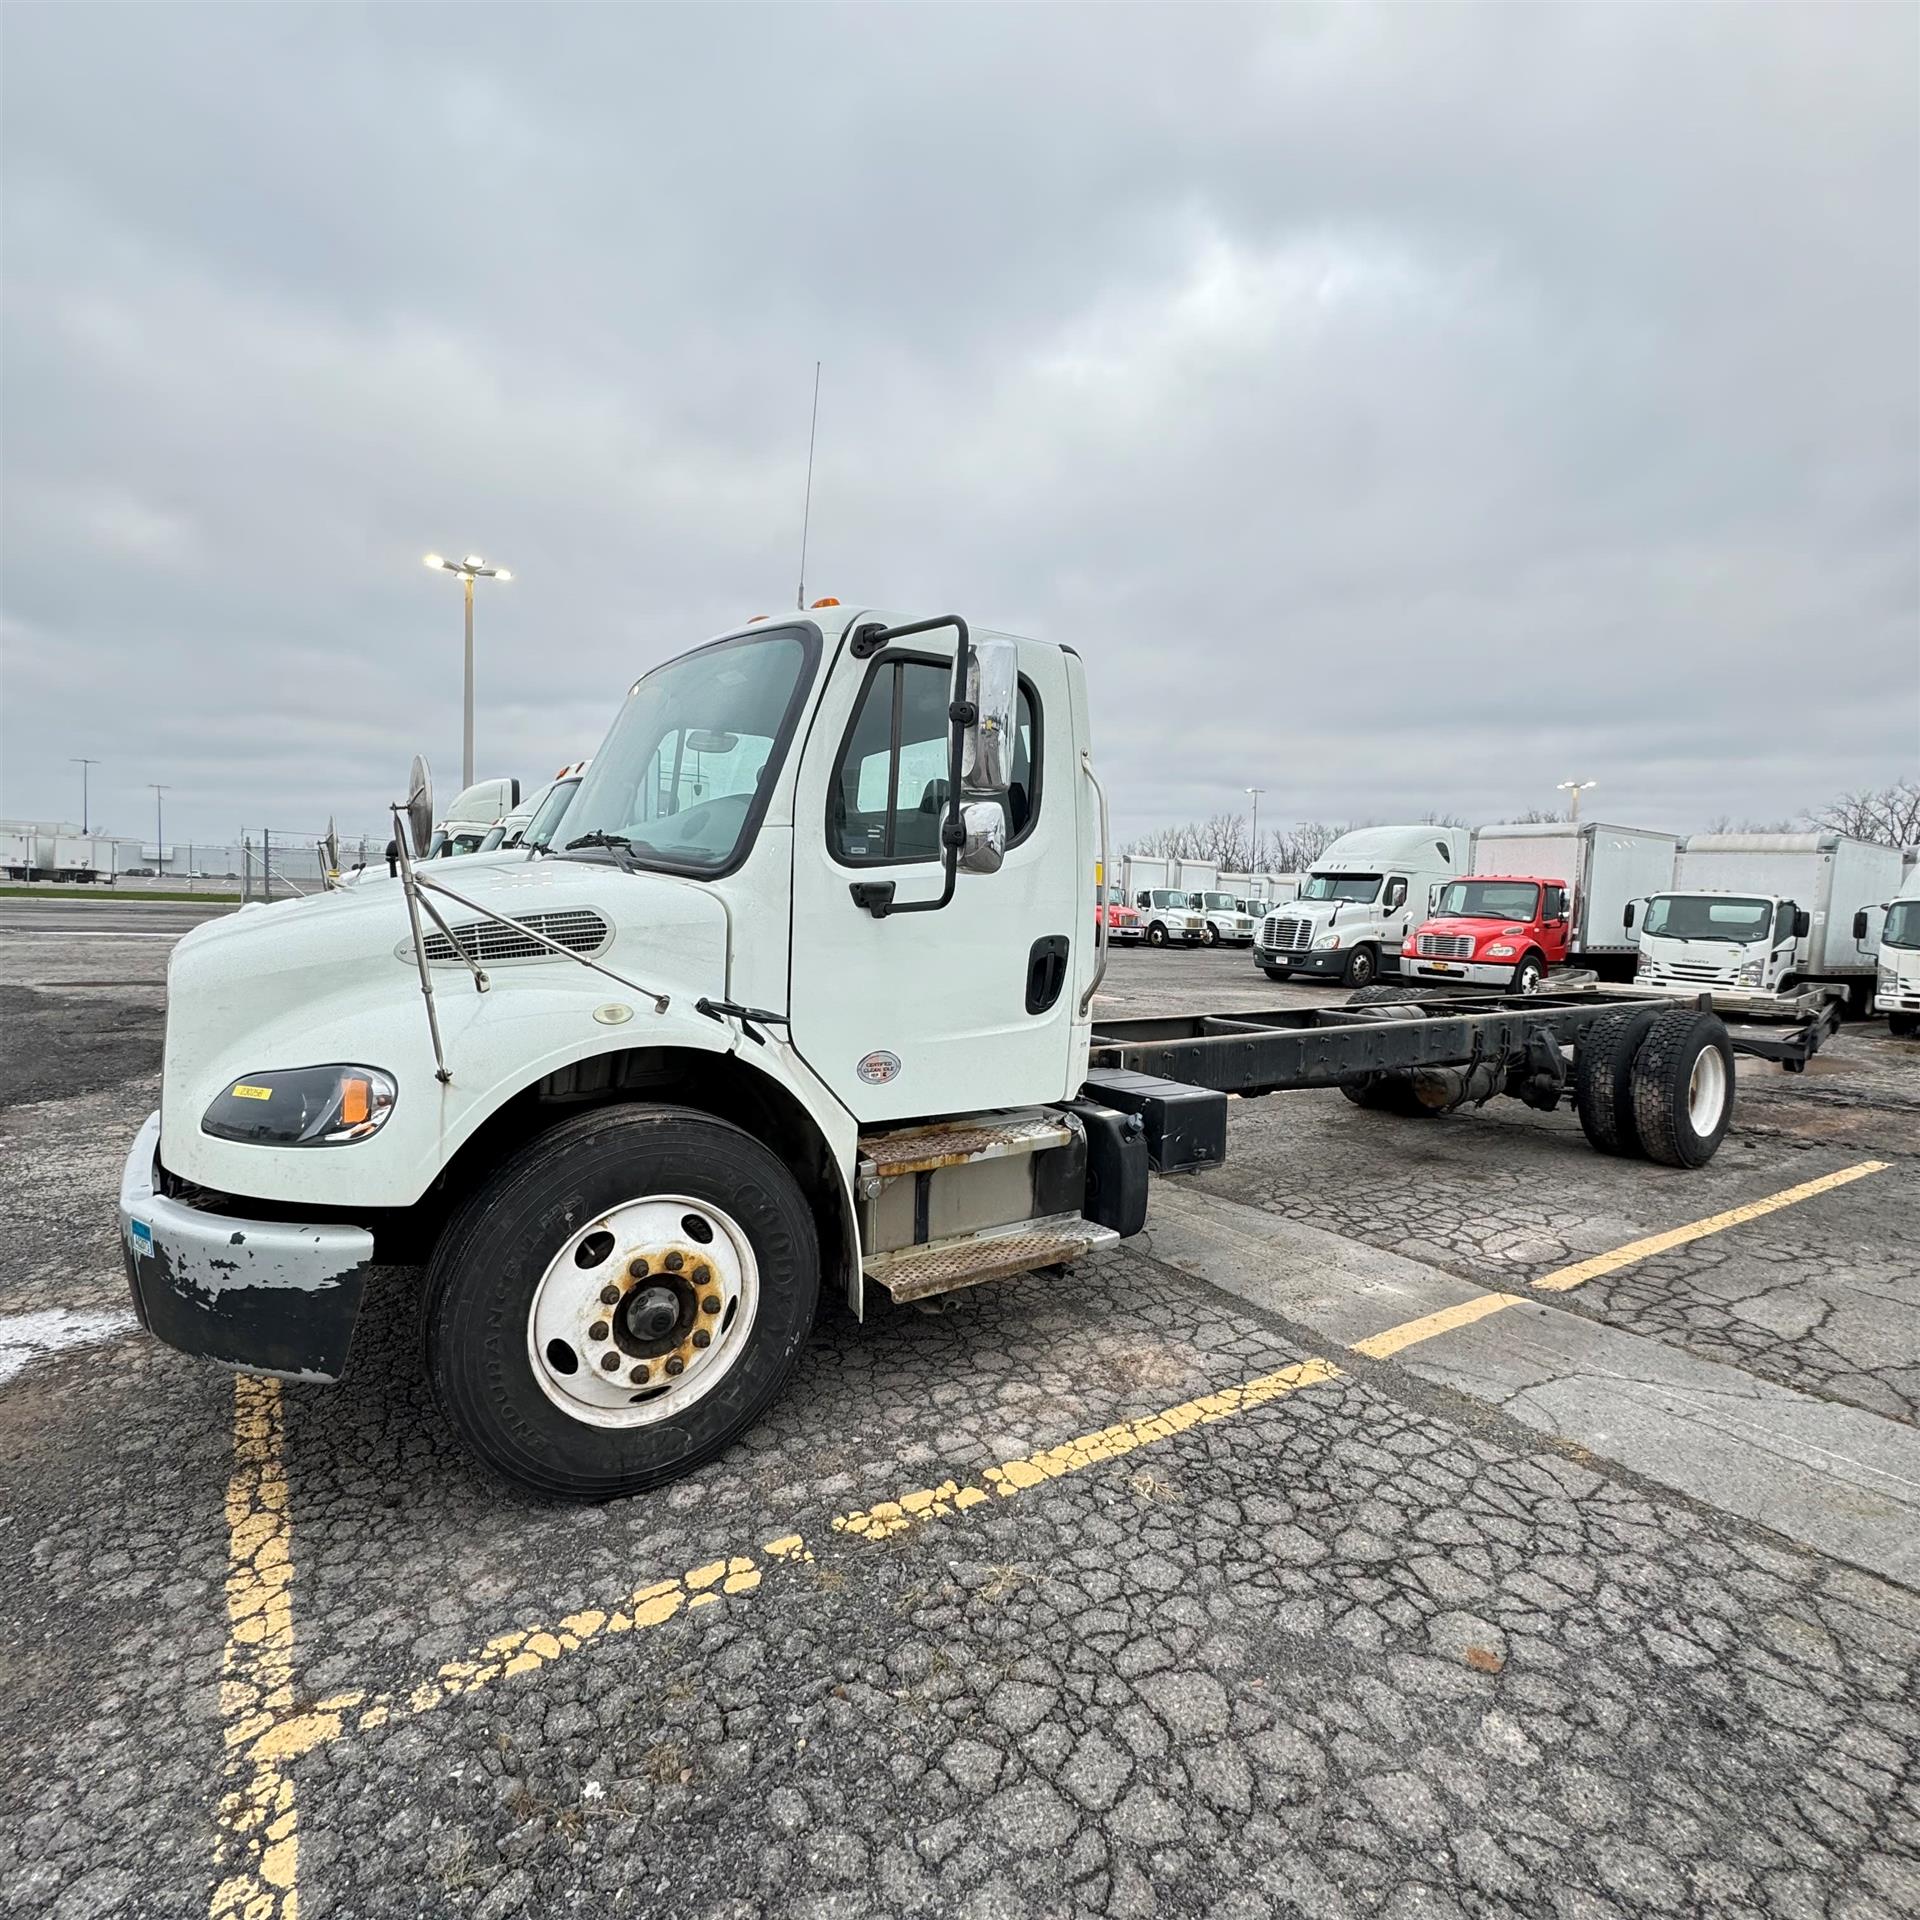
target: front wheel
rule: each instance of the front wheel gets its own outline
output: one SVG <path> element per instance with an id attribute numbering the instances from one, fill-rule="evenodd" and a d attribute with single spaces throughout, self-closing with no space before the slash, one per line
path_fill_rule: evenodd
<path id="1" fill-rule="evenodd" d="M 430 1264 L 422 1307 L 427 1376 L 447 1419 L 482 1460 L 503 1477 L 535 1492 L 589 1500 L 633 1494 L 685 1475 L 721 1451 L 760 1416 L 788 1379 L 812 1324 L 818 1294 L 820 1254 L 806 1199 L 784 1163 L 740 1128 L 690 1109 L 648 1105 L 603 1109 L 553 1128 L 508 1162 L 449 1222 Z"/>
<path id="2" fill-rule="evenodd" d="M 1379 970 L 1375 949 L 1365 944 L 1353 949 L 1345 968 L 1345 983 L 1351 988 L 1361 988 L 1373 983 Z"/>
<path id="3" fill-rule="evenodd" d="M 1920 1015 L 1896 1012 L 1890 1012 L 1888 1016 L 1890 1036 L 1900 1038 L 1911 1038 L 1920 1033 Z"/>
<path id="4" fill-rule="evenodd" d="M 1541 989 L 1545 973 L 1544 963 L 1538 953 L 1528 953 L 1516 967 L 1510 985 L 1510 991 L 1516 994 L 1529 995 L 1538 993 Z"/>
<path id="5" fill-rule="evenodd" d="M 1220 936 L 1216 927 L 1209 923 L 1205 929 L 1203 936 L 1204 944 L 1209 947 L 1217 946 Z"/>
<path id="6" fill-rule="evenodd" d="M 1155 922 L 1147 930 L 1145 938 L 1148 945 L 1161 949 L 1167 944 L 1168 936 L 1164 925 Z"/>

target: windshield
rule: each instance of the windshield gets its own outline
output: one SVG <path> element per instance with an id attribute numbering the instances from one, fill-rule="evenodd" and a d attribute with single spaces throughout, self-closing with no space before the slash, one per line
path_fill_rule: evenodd
<path id="1" fill-rule="evenodd" d="M 1310 901 L 1336 901 L 1358 903 L 1371 903 L 1379 892 L 1382 876 L 1378 874 L 1336 874 L 1314 873 L 1309 876 L 1299 891 L 1298 899 Z"/>
<path id="2" fill-rule="evenodd" d="M 1648 935 L 1683 940 L 1709 940 L 1745 943 L 1768 937 L 1774 921 L 1774 902 L 1756 898 L 1671 894 L 1654 896 L 1648 904 L 1644 926 Z"/>
<path id="3" fill-rule="evenodd" d="M 1097 889 L 1098 898 L 1106 905 L 1121 907 L 1129 907 L 1128 901 L 1120 890 L 1110 887 Z"/>
<path id="4" fill-rule="evenodd" d="M 1515 882 L 1461 880 L 1450 883 L 1442 890 L 1436 911 L 1440 917 L 1463 917 L 1531 921 L 1537 905 L 1539 889 L 1532 884 Z"/>
<path id="5" fill-rule="evenodd" d="M 1920 949 L 1920 900 L 1901 900 L 1893 903 L 1887 911 L 1882 938 L 1883 945 L 1906 949 Z"/>
<path id="6" fill-rule="evenodd" d="M 506 824 L 503 822 L 489 831 L 481 841 L 477 850 L 483 852 L 493 850 L 501 845 L 507 832 Z"/>
<path id="7" fill-rule="evenodd" d="M 532 848 L 544 848 L 553 841 L 556 829 L 567 812 L 581 779 L 577 778 L 555 782 L 537 806 L 522 836 L 522 844 Z"/>
<path id="8" fill-rule="evenodd" d="M 638 681 L 567 809 L 561 845 L 565 851 L 613 842 L 644 867 L 709 875 L 730 869 L 744 853 L 764 807 L 799 710 L 817 640 L 808 630 L 787 628 L 717 643 L 671 661 Z"/>
<path id="9" fill-rule="evenodd" d="M 1188 895 L 1165 889 L 1156 889 L 1150 891 L 1147 897 L 1152 906 L 1163 909 L 1173 908 L 1186 909 L 1189 905 Z"/>
<path id="10" fill-rule="evenodd" d="M 1219 893 L 1208 893 L 1202 896 L 1206 909 L 1211 911 L 1233 913 L 1240 911 L 1240 903 L 1229 896 Z"/>

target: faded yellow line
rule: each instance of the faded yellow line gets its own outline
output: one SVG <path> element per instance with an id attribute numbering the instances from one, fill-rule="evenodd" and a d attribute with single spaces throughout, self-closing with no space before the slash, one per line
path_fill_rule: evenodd
<path id="1" fill-rule="evenodd" d="M 1314 1358 L 1146 1417 L 1112 1426 L 983 1471 L 984 1485 L 947 1483 L 833 1518 L 834 1529 L 862 1538 L 881 1539 L 927 1520 L 978 1506 L 996 1497 L 1009 1498 L 1052 1480 L 1125 1455 L 1198 1426 L 1224 1420 L 1286 1394 L 1339 1376 L 1339 1369 L 1326 1360 Z"/>
<path id="2" fill-rule="evenodd" d="M 1504 1293 L 1487 1293 L 1351 1343 L 1351 1350 L 1375 1358 L 1386 1358 L 1406 1348 L 1453 1329 L 1476 1322 L 1508 1307 L 1525 1303 L 1523 1297 Z"/>
<path id="3" fill-rule="evenodd" d="M 1886 1169 L 1888 1163 L 1871 1160 L 1845 1168 L 1772 1195 L 1683 1226 L 1631 1242 L 1619 1248 L 1547 1274 L 1531 1283 L 1535 1290 L 1563 1292 L 1694 1241 L 1765 1216 Z"/>
<path id="4" fill-rule="evenodd" d="M 234 1463 L 226 1500 L 229 1547 L 226 1593 L 229 1628 L 219 1697 L 225 1728 L 224 1786 L 217 1813 L 216 1884 L 209 1905 L 210 1920 L 297 1920 L 298 1831 L 293 1784 L 274 1756 L 261 1752 L 261 1742 L 293 1704 L 292 1572 L 281 1382 L 275 1379 L 240 1375 L 234 1380 Z"/>

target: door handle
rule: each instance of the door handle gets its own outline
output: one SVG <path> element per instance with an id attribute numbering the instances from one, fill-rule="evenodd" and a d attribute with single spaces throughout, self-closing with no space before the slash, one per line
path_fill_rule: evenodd
<path id="1" fill-rule="evenodd" d="M 1025 1004 L 1028 1015 L 1037 1015 L 1048 1011 L 1057 1000 L 1067 978 L 1070 943 L 1067 936 L 1042 936 L 1033 943 L 1029 956 Z"/>

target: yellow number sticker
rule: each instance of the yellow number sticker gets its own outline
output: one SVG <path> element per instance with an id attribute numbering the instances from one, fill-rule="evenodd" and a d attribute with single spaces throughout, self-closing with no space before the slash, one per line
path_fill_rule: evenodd
<path id="1" fill-rule="evenodd" d="M 269 1100 L 272 1096 L 272 1090 L 268 1087 L 252 1085 L 244 1083 L 236 1083 L 231 1090 L 233 1097 L 257 1100 Z"/>

